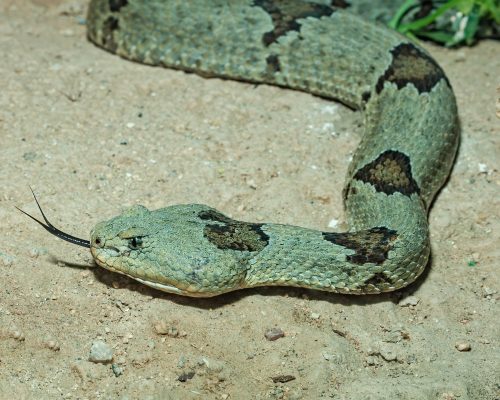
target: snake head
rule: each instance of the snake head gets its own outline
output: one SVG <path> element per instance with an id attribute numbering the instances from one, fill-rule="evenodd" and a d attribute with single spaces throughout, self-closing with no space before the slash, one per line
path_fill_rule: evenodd
<path id="1" fill-rule="evenodd" d="M 210 297 L 243 287 L 246 271 L 244 259 L 250 257 L 254 241 L 228 240 L 223 224 L 230 224 L 232 220 L 208 206 L 194 204 L 173 206 L 153 211 L 149 211 L 146 207 L 138 205 L 132 207 L 116 217 L 97 224 L 91 232 L 91 241 L 71 235 L 55 227 L 46 217 L 33 191 L 34 198 L 42 216 L 43 221 L 18 208 L 24 214 L 39 224 L 51 234 L 71 243 L 88 248 L 97 264 L 106 269 L 126 275 L 144 284 L 163 291 L 194 297 Z"/>
<path id="2" fill-rule="evenodd" d="M 118 216 L 108 221 L 100 222 L 91 230 L 90 250 L 94 259 L 99 266 L 112 271 L 126 275 L 140 282 L 165 291 L 181 294 L 181 290 L 176 287 L 174 283 L 166 281 L 159 272 L 160 261 L 157 257 L 160 244 L 157 235 L 168 226 L 152 218 L 152 214 L 145 206 L 135 205 Z"/>
<path id="3" fill-rule="evenodd" d="M 211 297 L 235 289 L 244 278 L 245 270 L 235 270 L 233 266 L 243 264 L 235 262 L 233 252 L 222 251 L 207 240 L 203 231 L 208 222 L 199 216 L 211 208 L 201 205 L 191 204 L 189 205 L 178 205 L 152 211 L 142 206 L 134 206 L 115 218 L 97 224 L 91 231 L 90 249 L 93 257 L 98 265 L 106 269 L 126 275 L 144 284 L 160 290 L 172 293 L 196 297 Z"/>

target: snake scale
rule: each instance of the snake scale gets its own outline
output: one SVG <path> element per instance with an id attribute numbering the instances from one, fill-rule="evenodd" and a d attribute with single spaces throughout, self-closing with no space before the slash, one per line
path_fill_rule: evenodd
<path id="1" fill-rule="evenodd" d="M 153 211 L 137 205 L 109 221 L 98 223 L 92 231 L 90 241 L 76 238 L 53 227 L 44 216 L 46 229 L 66 240 L 89 247 L 97 264 L 160 290 L 188 296 L 208 297 L 243 288 L 272 285 L 301 287 L 341 293 L 368 294 L 391 291 L 408 285 L 422 273 L 428 261 L 430 249 L 427 215 L 430 204 L 449 174 L 458 145 L 459 128 L 455 98 L 449 82 L 440 66 L 421 48 L 386 27 L 366 21 L 344 10 L 320 2 L 257 0 L 147 0 L 91 0 L 87 22 L 89 39 L 100 47 L 130 60 L 193 72 L 206 77 L 217 77 L 277 85 L 340 101 L 364 113 L 365 132 L 350 165 L 343 194 L 351 230 L 343 233 L 326 232 L 272 223 L 250 223 L 235 220 L 208 206 L 196 204 L 176 205 Z"/>

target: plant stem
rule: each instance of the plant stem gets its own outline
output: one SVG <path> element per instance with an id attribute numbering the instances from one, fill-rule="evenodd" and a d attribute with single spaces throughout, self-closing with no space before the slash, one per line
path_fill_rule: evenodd
<path id="1" fill-rule="evenodd" d="M 454 7 L 463 0 L 452 0 L 438 8 L 436 11 L 425 17 L 417 20 L 410 23 L 401 25 L 402 26 L 397 27 L 397 30 L 402 33 L 406 33 L 409 31 L 417 31 L 426 26 L 430 24 L 438 18 L 449 9 Z"/>

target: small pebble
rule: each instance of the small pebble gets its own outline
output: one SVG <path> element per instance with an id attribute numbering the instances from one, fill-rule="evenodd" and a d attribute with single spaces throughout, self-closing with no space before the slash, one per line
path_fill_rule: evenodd
<path id="1" fill-rule="evenodd" d="M 378 366 L 380 363 L 378 357 L 371 355 L 372 356 L 367 356 L 365 360 L 367 365 L 370 366 Z"/>
<path id="2" fill-rule="evenodd" d="M 180 334 L 178 329 L 174 326 L 168 325 L 166 322 L 162 321 L 158 321 L 153 326 L 156 333 L 160 335 L 166 335 L 174 338 L 179 337 Z"/>
<path id="3" fill-rule="evenodd" d="M 4 266 L 9 267 L 13 264 L 14 260 L 14 257 L 8 255 L 0 252 L 0 258 Z"/>
<path id="4" fill-rule="evenodd" d="M 179 358 L 177 365 L 178 368 L 183 368 L 185 366 L 186 362 L 187 361 L 185 356 L 183 355 L 182 354 Z"/>
<path id="5" fill-rule="evenodd" d="M 116 378 L 123 374 L 123 368 L 117 364 L 115 363 L 114 362 L 111 366 L 111 368 Z"/>
<path id="6" fill-rule="evenodd" d="M 414 296 L 408 296 L 400 301 L 398 304 L 401 307 L 407 307 L 411 306 L 413 307 L 417 305 L 420 301 L 420 299 L 418 297 Z"/>
<path id="7" fill-rule="evenodd" d="M 160 335 L 165 335 L 168 333 L 168 329 L 169 327 L 165 321 L 156 321 L 153 326 L 155 333 L 159 334 Z"/>
<path id="8" fill-rule="evenodd" d="M 246 181 L 246 184 L 252 189 L 257 189 L 257 185 L 253 179 L 250 179 Z"/>
<path id="9" fill-rule="evenodd" d="M 279 376 L 271 377 L 271 378 L 274 383 L 286 383 L 296 379 L 296 377 L 292 375 L 277 375 Z"/>
<path id="10" fill-rule="evenodd" d="M 479 173 L 486 174 L 490 173 L 489 172 L 489 169 L 487 165 L 488 164 L 482 163 L 478 163 L 478 169 Z"/>
<path id="11" fill-rule="evenodd" d="M 191 379 L 194 377 L 195 373 L 194 371 L 187 371 L 189 372 L 185 372 L 178 376 L 177 380 L 181 382 L 186 382 L 186 381 Z"/>
<path id="12" fill-rule="evenodd" d="M 279 328 L 271 328 L 266 331 L 264 336 L 265 336 L 266 339 L 270 341 L 274 341 L 285 336 L 285 333 Z"/>
<path id="13" fill-rule="evenodd" d="M 457 342 L 455 345 L 456 349 L 461 352 L 467 352 L 471 350 L 471 346 L 470 343 L 466 342 Z"/>
<path id="14" fill-rule="evenodd" d="M 380 346 L 379 353 L 382 358 L 386 361 L 390 362 L 397 361 L 398 357 L 397 352 L 397 345 L 396 345 L 392 343 L 381 343 Z"/>
<path id="15" fill-rule="evenodd" d="M 29 256 L 32 258 L 38 258 L 39 256 L 47 254 L 48 251 L 46 249 L 42 248 L 32 248 L 29 253 Z"/>
<path id="16" fill-rule="evenodd" d="M 490 288 L 486 286 L 483 286 L 482 289 L 483 289 L 484 297 L 488 297 L 493 295 L 497 293 L 498 292 L 494 289 Z"/>
<path id="17" fill-rule="evenodd" d="M 23 333 L 19 331 L 16 330 L 11 333 L 11 337 L 16 340 L 21 342 L 25 340 L 25 337 Z"/>
<path id="18" fill-rule="evenodd" d="M 89 356 L 89 361 L 96 363 L 106 363 L 112 361 L 113 357 L 113 350 L 105 342 L 101 341 L 96 341 L 92 343 L 92 344 Z"/>
<path id="19" fill-rule="evenodd" d="M 386 361 L 390 362 L 398 360 L 397 359 L 397 355 L 394 351 L 387 349 L 381 349 L 380 352 L 381 357 Z"/>
<path id="20" fill-rule="evenodd" d="M 46 346 L 51 350 L 55 351 L 59 351 L 60 350 L 60 346 L 57 342 L 53 340 L 50 340 L 46 342 Z"/>
<path id="21" fill-rule="evenodd" d="M 320 314 L 318 313 L 312 312 L 311 315 L 310 315 L 313 320 L 318 320 L 320 318 Z"/>
<path id="22" fill-rule="evenodd" d="M 328 226 L 328 228 L 334 229 L 338 227 L 339 223 L 339 220 L 334 218 L 333 218 L 329 221 Z"/>
<path id="23" fill-rule="evenodd" d="M 203 366 L 204 366 L 209 373 L 219 373 L 223 371 L 225 366 L 223 362 L 209 358 L 205 357 L 201 357 L 198 361 L 198 365 Z"/>

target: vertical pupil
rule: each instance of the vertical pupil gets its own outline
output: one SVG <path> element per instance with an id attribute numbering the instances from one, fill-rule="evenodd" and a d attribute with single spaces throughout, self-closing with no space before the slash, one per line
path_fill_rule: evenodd
<path id="1" fill-rule="evenodd" d="M 142 241 L 141 237 L 134 237 L 130 239 L 129 240 L 129 246 L 134 249 L 138 248 L 142 245 Z"/>

